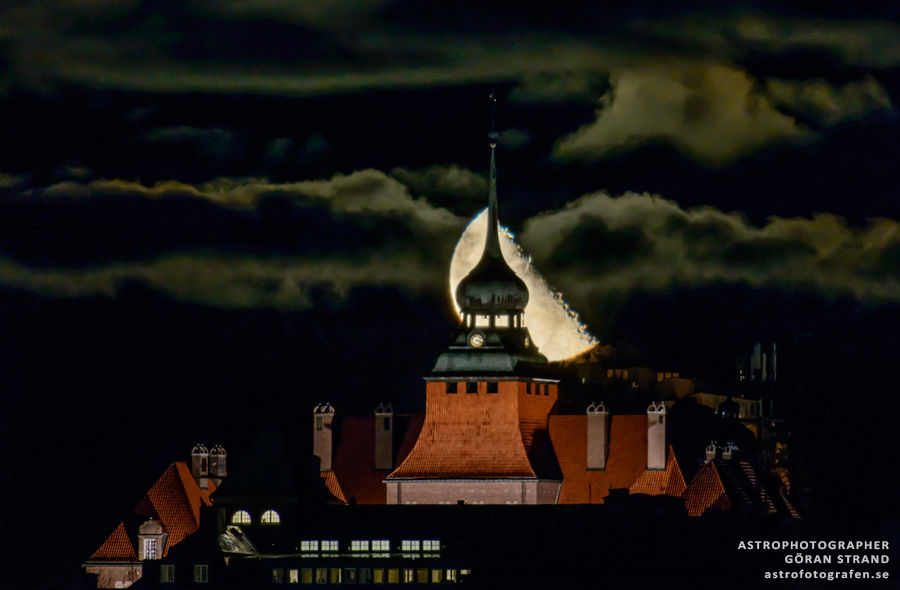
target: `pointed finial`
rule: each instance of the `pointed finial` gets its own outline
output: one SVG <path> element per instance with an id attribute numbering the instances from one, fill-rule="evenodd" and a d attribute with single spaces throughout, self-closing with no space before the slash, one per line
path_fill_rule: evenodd
<path id="1" fill-rule="evenodd" d="M 488 229 L 485 252 L 495 258 L 502 259 L 498 231 L 498 213 L 496 171 L 495 158 L 495 150 L 499 135 L 494 126 L 494 114 L 496 102 L 495 90 L 492 88 L 490 96 L 491 106 L 491 129 L 488 134 L 491 151 L 489 178 Z"/>

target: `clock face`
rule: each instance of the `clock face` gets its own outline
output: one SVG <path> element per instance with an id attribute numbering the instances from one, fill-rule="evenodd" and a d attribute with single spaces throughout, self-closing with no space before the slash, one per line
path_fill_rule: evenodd
<path id="1" fill-rule="evenodd" d="M 476 333 L 471 334 L 469 338 L 469 342 L 472 347 L 479 348 L 484 344 L 484 335 L 480 333 L 476 332 Z"/>

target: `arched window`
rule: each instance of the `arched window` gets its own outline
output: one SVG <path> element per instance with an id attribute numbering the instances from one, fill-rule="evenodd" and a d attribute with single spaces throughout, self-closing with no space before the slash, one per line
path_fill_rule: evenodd
<path id="1" fill-rule="evenodd" d="M 280 524 L 280 516 L 276 511 L 272 510 L 267 510 L 262 514 L 261 521 L 262 524 Z"/>
<path id="2" fill-rule="evenodd" d="M 234 513 L 231 520 L 232 524 L 251 524 L 252 521 L 250 515 L 247 511 L 241 510 Z"/>

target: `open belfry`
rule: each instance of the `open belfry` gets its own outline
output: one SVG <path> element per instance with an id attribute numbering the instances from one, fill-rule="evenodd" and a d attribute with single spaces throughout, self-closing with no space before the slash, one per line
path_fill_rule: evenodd
<path id="1" fill-rule="evenodd" d="M 653 403 L 644 415 L 611 416 L 599 402 L 578 415 L 555 415 L 562 370 L 550 364 L 534 342 L 525 323 L 529 291 L 507 262 L 501 250 L 496 171 L 497 132 L 491 130 L 487 232 L 482 257 L 457 287 L 455 297 L 461 320 L 452 342 L 438 357 L 432 372 L 426 376 L 426 414 L 395 420 L 389 406 L 381 406 L 371 417 L 345 417 L 335 429 L 335 410 L 328 404 L 319 405 L 314 412 L 314 453 L 319 456 L 326 485 L 339 500 L 351 503 L 421 504 L 524 504 L 601 503 L 611 490 L 624 488 L 643 493 L 682 496 L 686 488 L 684 477 L 666 443 L 666 405 Z"/>

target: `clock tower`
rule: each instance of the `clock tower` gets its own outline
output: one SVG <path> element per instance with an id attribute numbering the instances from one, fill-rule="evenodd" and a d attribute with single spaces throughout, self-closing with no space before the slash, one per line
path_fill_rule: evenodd
<path id="1" fill-rule="evenodd" d="M 481 259 L 456 288 L 455 298 L 460 311 L 460 326 L 451 343 L 439 356 L 431 374 L 426 377 L 426 413 L 419 438 L 409 455 L 387 479 L 387 503 L 420 504 L 458 503 L 517 504 L 556 503 L 562 478 L 547 433 L 547 416 L 557 397 L 558 379 L 534 343 L 524 322 L 529 295 L 526 285 L 507 264 L 500 247 L 495 156 L 498 132 L 489 132 L 490 180 L 487 235 Z"/>

